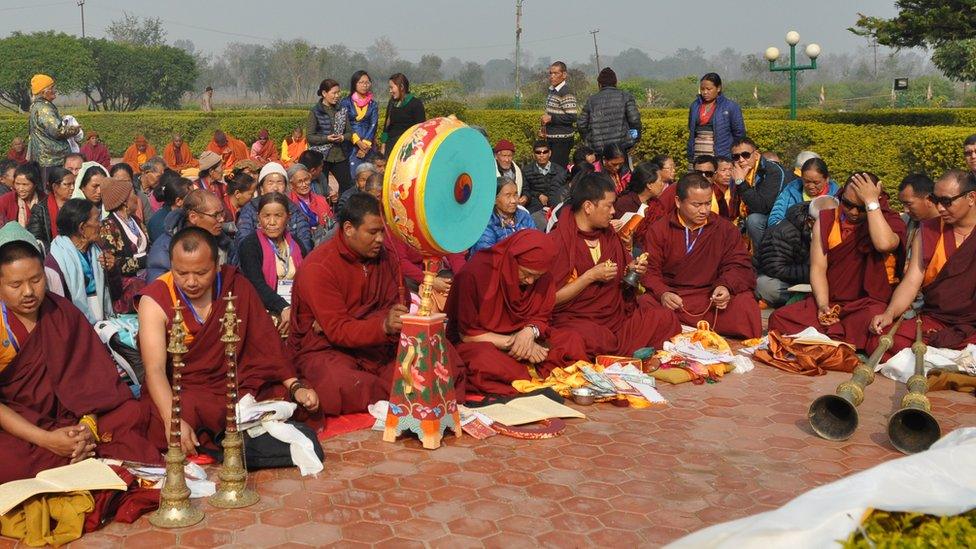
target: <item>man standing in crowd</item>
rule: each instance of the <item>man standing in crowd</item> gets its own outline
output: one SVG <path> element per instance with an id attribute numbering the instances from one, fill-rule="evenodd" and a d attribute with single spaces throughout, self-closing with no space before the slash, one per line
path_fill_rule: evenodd
<path id="1" fill-rule="evenodd" d="M 57 96 L 54 78 L 44 74 L 36 74 L 31 80 L 31 91 L 33 99 L 30 109 L 28 159 L 39 163 L 42 169 L 42 179 L 46 180 L 46 168 L 63 166 L 67 154 L 71 152 L 68 140 L 81 132 L 81 126 L 65 124 L 57 108 L 53 102 Z"/>
<path id="2" fill-rule="evenodd" d="M 629 151 L 636 143 L 639 138 L 642 127 L 639 110 L 632 95 L 617 88 L 617 78 L 615 72 L 608 67 L 602 70 L 597 79 L 600 91 L 588 99 L 578 121 L 578 129 L 583 141 L 595 151 L 600 152 L 608 145 L 617 144 L 625 151 Z"/>
<path id="3" fill-rule="evenodd" d="M 575 126 L 578 115 L 578 107 L 576 98 L 567 84 L 567 65 L 561 61 L 556 61 L 549 67 L 548 76 L 550 85 L 545 106 L 545 112 L 541 118 L 541 122 L 544 135 L 552 152 L 551 161 L 565 169 L 568 164 L 570 152 L 575 138 Z"/>

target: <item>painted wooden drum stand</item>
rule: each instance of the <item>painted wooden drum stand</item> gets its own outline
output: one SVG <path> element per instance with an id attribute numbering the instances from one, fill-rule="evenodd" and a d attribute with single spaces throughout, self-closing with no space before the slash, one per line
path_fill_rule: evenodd
<path id="1" fill-rule="evenodd" d="M 451 429 L 457 437 L 461 435 L 460 420 L 448 356 L 443 313 L 431 314 L 433 282 L 440 267 L 440 256 L 467 250 L 479 239 L 488 223 L 497 190 L 494 159 L 489 143 L 481 133 L 450 116 L 432 119 L 414 126 L 404 133 L 391 150 L 384 178 L 383 203 L 386 222 L 395 235 L 424 256 L 424 278 L 420 288 L 421 303 L 417 314 L 402 316 L 403 322 L 383 439 L 392 443 L 405 430 L 413 431 L 428 449 L 438 448 L 445 430 Z"/>

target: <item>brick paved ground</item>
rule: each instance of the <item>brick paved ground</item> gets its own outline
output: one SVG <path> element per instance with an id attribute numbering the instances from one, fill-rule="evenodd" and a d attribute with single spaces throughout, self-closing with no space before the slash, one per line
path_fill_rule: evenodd
<path id="1" fill-rule="evenodd" d="M 831 390 L 848 375 L 833 373 L 815 379 L 789 375 L 761 365 L 746 375 L 729 375 L 717 385 L 661 387 L 673 405 L 665 409 L 637 410 L 601 405 L 581 408 L 590 418 L 571 421 L 565 436 L 545 441 L 523 441 L 497 436 L 485 441 L 448 439 L 440 450 L 426 452 L 415 439 L 393 444 L 383 443 L 379 433 L 364 430 L 326 441 L 327 469 L 318 479 L 301 479 L 295 470 L 262 471 L 250 476 L 262 497 L 260 504 L 245 510 L 220 511 L 202 504 L 207 516 L 201 525 L 181 531 L 156 531 L 144 518 L 132 525 L 114 524 L 73 544 L 80 547 L 241 546 L 350 546 L 431 547 L 656 546 L 702 527 L 774 508 L 809 489 L 898 456 L 885 436 L 886 417 L 898 407 L 903 388 L 880 376 L 868 390 L 859 431 L 846 443 L 831 443 L 812 436 L 806 421 L 806 409 L 814 397 Z M 931 400 L 944 431 L 976 424 L 976 404 L 970 395 L 937 392 Z"/>

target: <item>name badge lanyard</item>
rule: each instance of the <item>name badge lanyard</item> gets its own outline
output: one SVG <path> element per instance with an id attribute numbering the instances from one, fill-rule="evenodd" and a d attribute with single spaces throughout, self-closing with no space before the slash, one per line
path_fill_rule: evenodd
<path id="1" fill-rule="evenodd" d="M 181 298 L 187 305 L 191 313 L 199 326 L 204 326 L 204 321 L 197 312 L 192 303 L 179 286 L 174 284 Z M 220 272 L 218 272 L 216 282 L 216 295 L 214 299 L 220 298 L 222 287 L 222 277 Z"/>
<path id="2" fill-rule="evenodd" d="M 692 231 L 685 227 L 685 237 L 686 255 L 690 254 L 694 248 L 696 244 L 698 239 L 701 235 L 704 227 L 699 228 L 697 234 L 692 241 L 690 237 Z"/>

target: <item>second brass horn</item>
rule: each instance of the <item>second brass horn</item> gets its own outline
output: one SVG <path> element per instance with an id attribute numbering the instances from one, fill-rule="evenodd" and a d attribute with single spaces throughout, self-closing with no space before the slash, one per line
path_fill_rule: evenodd
<path id="1" fill-rule="evenodd" d="M 857 407 L 864 401 L 864 388 L 874 381 L 874 370 L 887 350 L 893 346 L 893 337 L 905 316 L 900 316 L 892 326 L 888 333 L 880 337 L 877 347 L 866 362 L 862 362 L 854 369 L 851 379 L 839 385 L 835 394 L 821 396 L 812 403 L 808 412 L 808 418 L 811 426 L 817 435 L 825 439 L 838 441 L 848 439 L 857 429 L 859 421 Z"/>
<path id="2" fill-rule="evenodd" d="M 927 380 L 924 369 L 924 357 L 927 347 L 922 340 L 922 323 L 920 315 L 916 315 L 916 337 L 912 347 L 915 360 L 915 368 L 913 374 L 906 383 L 908 390 L 902 401 L 902 407 L 889 419 L 888 428 L 889 439 L 893 446 L 904 454 L 911 454 L 926 450 L 941 437 L 941 429 L 937 421 L 931 413 L 931 405 L 926 395 L 927 389 Z"/>

